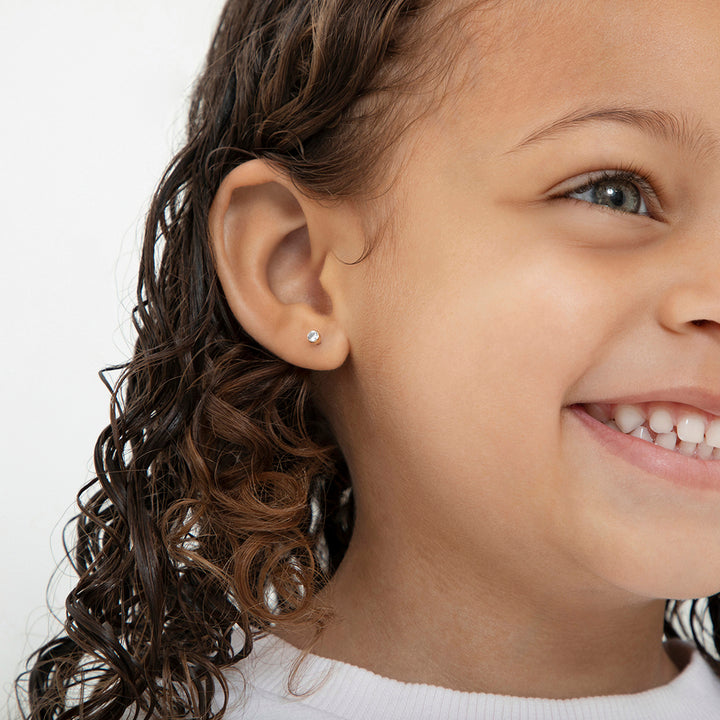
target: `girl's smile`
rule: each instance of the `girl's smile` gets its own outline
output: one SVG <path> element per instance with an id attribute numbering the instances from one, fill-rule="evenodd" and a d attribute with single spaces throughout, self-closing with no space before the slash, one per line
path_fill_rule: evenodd
<path id="1" fill-rule="evenodd" d="M 666 403 L 652 403 L 647 407 L 638 404 L 614 403 L 593 404 L 586 405 L 574 405 L 570 408 L 608 450 L 618 454 L 645 471 L 664 479 L 668 479 L 688 489 L 699 489 L 720 491 L 720 464 L 716 463 L 720 456 L 720 448 L 713 446 L 708 441 L 716 442 L 720 420 L 715 416 L 709 416 L 695 408 L 684 407 L 673 407 Z"/>

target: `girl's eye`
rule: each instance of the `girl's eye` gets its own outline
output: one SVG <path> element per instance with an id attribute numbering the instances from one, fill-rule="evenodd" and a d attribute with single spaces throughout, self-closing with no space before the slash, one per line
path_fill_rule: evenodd
<path id="1" fill-rule="evenodd" d="M 566 193 L 565 197 L 579 200 L 593 204 L 604 206 L 620 212 L 641 215 L 650 215 L 643 192 L 640 187 L 641 182 L 639 178 L 627 177 L 621 174 L 610 174 L 588 183 L 577 189 Z"/>

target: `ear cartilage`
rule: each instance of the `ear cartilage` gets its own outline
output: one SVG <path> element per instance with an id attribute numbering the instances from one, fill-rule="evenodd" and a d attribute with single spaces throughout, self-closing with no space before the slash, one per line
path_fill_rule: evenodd
<path id="1" fill-rule="evenodd" d="M 319 344 L 321 339 L 320 334 L 317 330 L 311 330 L 307 335 L 307 339 L 310 343 L 315 344 Z"/>

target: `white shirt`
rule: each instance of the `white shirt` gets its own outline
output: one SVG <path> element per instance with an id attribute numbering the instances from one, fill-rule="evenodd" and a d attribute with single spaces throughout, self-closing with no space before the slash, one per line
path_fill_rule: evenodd
<path id="1" fill-rule="evenodd" d="M 227 720 L 439 720 L 720 720 L 720 681 L 695 647 L 673 639 L 668 644 L 668 652 L 681 670 L 680 674 L 668 684 L 638 694 L 607 696 L 559 700 L 515 697 L 481 693 L 462 692 L 429 685 L 406 683 L 382 677 L 359 667 L 309 654 L 300 666 L 295 687 L 298 692 L 313 691 L 296 698 L 288 693 L 289 674 L 300 652 L 275 636 L 258 639 L 251 656 L 226 673 L 232 692 Z"/>

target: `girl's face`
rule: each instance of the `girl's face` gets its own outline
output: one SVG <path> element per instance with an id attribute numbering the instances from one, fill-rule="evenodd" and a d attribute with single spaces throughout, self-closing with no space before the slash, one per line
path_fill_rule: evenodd
<path id="1" fill-rule="evenodd" d="M 686 457 L 593 421 L 582 407 L 592 403 L 639 405 L 643 411 L 665 407 L 675 425 L 694 412 L 706 422 L 720 412 L 720 5 L 714 0 L 621 0 L 610 5 L 586 0 L 506 2 L 470 16 L 478 31 L 464 51 L 463 79 L 434 111 L 412 126 L 398 151 L 405 164 L 391 191 L 394 224 L 365 262 L 345 268 L 345 294 L 339 306 L 350 339 L 351 362 L 337 374 L 339 398 L 346 412 L 335 419 L 355 479 L 359 536 L 412 544 L 415 558 L 439 551 L 453 563 L 521 583 L 530 592 L 554 591 L 560 581 L 569 594 L 609 592 L 661 598 L 704 596 L 720 590 L 720 462 Z"/>

